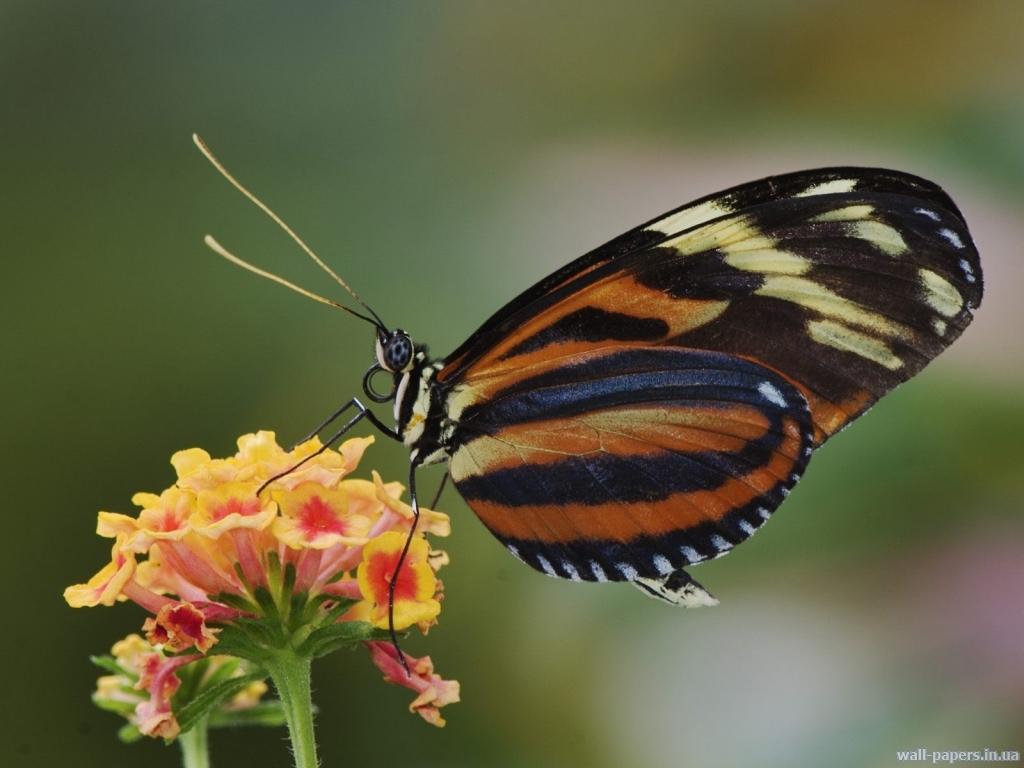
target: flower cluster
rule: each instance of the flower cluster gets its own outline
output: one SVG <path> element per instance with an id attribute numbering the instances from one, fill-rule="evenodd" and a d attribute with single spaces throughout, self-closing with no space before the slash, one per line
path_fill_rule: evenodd
<path id="1" fill-rule="evenodd" d="M 121 734 L 123 740 L 132 740 L 141 734 L 171 739 L 178 735 L 180 726 L 174 714 L 172 704 L 175 696 L 181 692 L 183 685 L 181 672 L 184 668 L 185 686 L 193 698 L 214 685 L 229 681 L 238 681 L 237 691 L 223 700 L 214 715 L 226 723 L 241 722 L 252 723 L 256 714 L 262 724 L 279 724 L 283 722 L 279 709 L 273 702 L 263 702 L 262 698 L 268 689 L 266 683 L 252 678 L 250 664 L 232 657 L 212 655 L 200 660 L 197 655 L 169 656 L 137 634 L 131 634 L 114 644 L 110 655 L 94 659 L 95 663 L 112 673 L 98 678 L 93 700 L 99 707 L 120 714 L 128 720 L 128 725 Z"/>
<path id="2" fill-rule="evenodd" d="M 383 638 L 388 625 L 389 584 L 395 579 L 393 620 L 396 631 L 416 626 L 425 633 L 441 613 L 442 584 L 435 572 L 448 561 L 444 552 L 432 551 L 424 534 L 446 537 L 451 529 L 447 515 L 423 508 L 413 533 L 413 509 L 400 499 L 404 489 L 400 483 L 385 483 L 375 471 L 370 480 L 349 478 L 374 438 L 355 438 L 327 451 L 315 437 L 286 452 L 269 431 L 239 437 L 236 455 L 218 460 L 199 448 L 177 452 L 171 459 L 178 481 L 160 494 L 138 493 L 131 500 L 140 510 L 136 516 L 100 511 L 96 533 L 113 540 L 110 562 L 86 583 L 67 588 L 65 598 L 72 607 L 108 605 L 129 599 L 151 613 L 143 626 L 148 642 L 166 653 L 165 668 L 177 669 L 212 651 L 268 663 L 282 647 L 308 659 L 347 644 Z M 430 699 L 437 706 L 415 705 L 428 722 L 444 724 L 435 707 L 459 700 L 457 683 L 436 679 L 428 659 L 409 659 L 408 685 L 423 697 L 426 686 L 445 691 Z M 164 689 L 152 723 L 141 713 L 136 716 L 140 731 L 165 737 L 175 729 L 167 719 L 169 694 Z M 372 658 L 387 674 L 380 651 L 371 643 Z M 395 570 L 409 534 L 413 537 L 399 572 Z"/>

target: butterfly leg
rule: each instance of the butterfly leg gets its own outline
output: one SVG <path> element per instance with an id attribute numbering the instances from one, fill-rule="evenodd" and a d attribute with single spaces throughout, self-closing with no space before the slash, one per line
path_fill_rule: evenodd
<path id="1" fill-rule="evenodd" d="M 329 416 L 295 445 L 306 442 L 316 436 L 324 429 L 351 408 L 355 407 L 367 418 L 383 433 L 390 438 L 400 441 L 400 437 L 394 429 L 386 425 L 357 398 L 353 397 Z"/>
<path id="2" fill-rule="evenodd" d="M 397 633 L 394 626 L 394 600 L 398 577 L 414 536 L 416 536 L 420 512 L 416 488 L 416 463 L 410 463 L 409 476 L 409 485 L 413 520 L 402 550 L 389 581 L 388 590 L 388 626 L 391 642 L 401 663 L 407 674 L 411 678 L 411 672 L 399 644 Z"/>
<path id="3" fill-rule="evenodd" d="M 257 491 L 257 496 L 269 485 L 279 479 L 293 472 L 315 457 L 323 453 L 331 447 L 364 417 L 370 420 L 373 424 L 390 437 L 397 439 L 397 433 L 382 423 L 377 416 L 370 411 L 356 398 L 352 398 L 346 405 L 339 409 L 312 434 L 315 435 L 325 427 L 344 413 L 350 408 L 354 407 L 358 410 L 348 421 L 325 441 L 318 450 L 304 458 L 286 470 L 270 478 L 261 485 Z"/>
<path id="4" fill-rule="evenodd" d="M 320 434 L 320 432 L 337 419 L 349 409 L 356 406 L 357 402 L 357 398 L 352 398 L 340 407 L 299 441 L 296 444 L 296 446 L 306 442 Z"/>
<path id="5" fill-rule="evenodd" d="M 445 473 L 440 483 L 437 491 L 429 507 L 431 509 L 436 509 L 436 508 L 445 489 L 448 480 L 450 476 L 450 469 L 446 469 Z"/>
<path id="6" fill-rule="evenodd" d="M 665 601 L 671 604 L 689 608 L 718 605 L 719 601 L 714 597 L 699 583 L 695 580 L 683 569 L 679 569 L 663 577 L 657 578 L 649 578 L 639 577 L 630 582 L 636 587 L 649 596 Z"/>

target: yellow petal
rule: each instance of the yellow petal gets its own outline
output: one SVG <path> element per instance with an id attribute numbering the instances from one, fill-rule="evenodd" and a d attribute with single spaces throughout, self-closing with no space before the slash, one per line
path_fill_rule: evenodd
<path id="1" fill-rule="evenodd" d="M 195 471 L 199 467 L 209 463 L 212 460 L 210 454 L 204 450 L 197 448 L 193 448 L 176 452 L 172 455 L 171 462 L 176 471 L 178 478 L 181 479 Z"/>
<path id="2" fill-rule="evenodd" d="M 91 578 L 87 583 L 70 586 L 64 592 L 64 598 L 70 607 L 93 607 L 97 605 L 111 606 L 116 602 L 123 588 L 131 578 L 135 570 L 135 554 L 124 550 L 124 537 L 118 537 L 112 549 L 112 560 Z"/>

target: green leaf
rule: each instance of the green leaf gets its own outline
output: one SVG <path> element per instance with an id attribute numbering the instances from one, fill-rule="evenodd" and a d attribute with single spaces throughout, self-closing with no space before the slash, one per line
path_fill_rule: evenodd
<path id="1" fill-rule="evenodd" d="M 203 690 L 191 701 L 175 712 L 176 717 L 183 732 L 188 730 L 202 718 L 208 715 L 218 706 L 253 682 L 264 679 L 267 675 L 261 671 L 223 681 Z"/>
<path id="2" fill-rule="evenodd" d="M 286 563 L 284 570 L 284 575 L 281 592 L 282 595 L 293 595 L 296 578 L 296 569 L 294 563 Z"/>
<path id="3" fill-rule="evenodd" d="M 245 612 L 254 612 L 259 609 L 258 605 L 243 596 L 231 593 L 224 592 L 218 593 L 211 598 L 216 601 Z"/>
<path id="4" fill-rule="evenodd" d="M 125 675 L 134 678 L 134 675 L 129 675 L 117 662 L 114 657 L 107 655 L 102 656 L 90 656 L 89 659 L 94 665 L 113 674 L 120 675 Z"/>
<path id="5" fill-rule="evenodd" d="M 253 726 L 266 727 L 277 727 L 285 725 L 286 721 L 283 706 L 279 700 L 273 699 L 245 709 L 237 710 L 219 710 L 211 713 L 208 722 L 211 727 L 249 727 Z"/>
<path id="6" fill-rule="evenodd" d="M 317 629 L 299 646 L 296 653 L 313 658 L 320 657 L 343 647 L 352 646 L 364 641 L 381 637 L 387 637 L 387 633 L 377 629 L 367 622 L 357 622 L 353 621 L 337 623 Z"/>
<path id="7" fill-rule="evenodd" d="M 215 648 L 217 654 L 234 656 L 259 662 L 266 657 L 267 648 L 277 647 L 281 645 L 283 641 L 277 637 L 280 631 L 267 626 L 266 622 L 262 620 L 246 619 L 238 619 L 231 625 L 224 627 L 218 637 L 218 642 Z"/>
<path id="8" fill-rule="evenodd" d="M 332 624 L 352 606 L 359 602 L 358 600 L 349 598 L 337 598 L 337 604 L 326 613 L 320 624 Z"/>
<path id="9" fill-rule="evenodd" d="M 344 570 L 339 570 L 328 579 L 326 583 L 328 584 L 337 582 L 344 578 L 344 577 L 348 571 Z"/>
<path id="10" fill-rule="evenodd" d="M 254 598 L 259 607 L 261 613 L 268 618 L 279 620 L 280 614 L 276 603 L 273 598 L 273 593 L 264 587 L 259 587 L 254 592 Z M 268 574 L 268 581 L 270 578 L 270 574 Z"/>
<path id="11" fill-rule="evenodd" d="M 193 699 L 202 682 L 210 663 L 208 656 L 178 669 L 177 674 L 180 681 L 180 685 L 173 698 L 173 703 L 186 702 Z"/>

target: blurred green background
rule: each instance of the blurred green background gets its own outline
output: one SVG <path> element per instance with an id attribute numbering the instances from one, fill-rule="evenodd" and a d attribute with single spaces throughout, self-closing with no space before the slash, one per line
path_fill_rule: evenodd
<path id="1" fill-rule="evenodd" d="M 225 265 L 200 244 L 207 231 L 240 254 L 321 292 L 333 288 L 282 235 L 212 172 L 188 140 L 198 130 L 235 172 L 274 205 L 383 315 L 444 355 L 505 300 L 569 259 L 683 200 L 766 174 L 825 164 L 884 164 L 925 175 L 945 185 L 966 213 L 982 253 L 988 292 L 976 322 L 948 353 L 826 448 L 772 525 L 734 555 L 699 568 L 698 577 L 723 600 L 715 610 L 674 612 L 626 587 L 579 586 L 543 578 L 510 559 L 453 493 L 443 506 L 454 518 L 442 624 L 410 646 L 464 685 L 445 730 L 437 732 L 406 711 L 410 693 L 384 684 L 362 653 L 329 657 L 314 670 L 324 766 L 382 761 L 423 766 L 889 766 L 897 749 L 1024 749 L 1024 431 L 1022 310 L 1024 214 L 1024 4 L 1015 2 L 631 3 L 58 3 L 1 1 L 0 6 L 0 187 L 3 205 L 3 465 L 8 490 L 2 737 L 5 766 L 177 765 L 177 750 L 151 741 L 123 747 L 113 738 L 119 720 L 89 705 L 96 672 L 86 661 L 143 620 L 135 606 L 73 611 L 60 600 L 63 587 L 92 575 L 110 549 L 92 533 L 97 509 L 128 510 L 131 493 L 171 483 L 170 453 L 196 444 L 223 456 L 240 433 L 267 427 L 294 439 L 357 390 L 373 344 L 366 326 Z M 214 733 L 215 766 L 287 765 L 283 731 Z M 380 441 L 366 462 L 403 478 L 403 449 Z"/>

